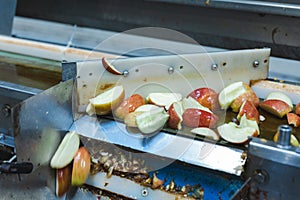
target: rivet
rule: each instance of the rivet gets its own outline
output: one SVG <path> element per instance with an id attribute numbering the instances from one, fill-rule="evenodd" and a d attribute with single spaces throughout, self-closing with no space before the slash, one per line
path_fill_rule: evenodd
<path id="1" fill-rule="evenodd" d="M 168 73 L 171 74 L 174 72 L 174 67 L 169 67 L 168 69 Z"/>
<path id="2" fill-rule="evenodd" d="M 123 76 L 126 77 L 129 75 L 129 71 L 128 70 L 124 70 L 123 72 Z"/>
<path id="3" fill-rule="evenodd" d="M 258 60 L 254 60 L 256 61 L 253 61 L 253 67 L 255 67 L 255 68 L 259 66 L 259 64 L 260 64 Z"/>
<path id="4" fill-rule="evenodd" d="M 212 64 L 211 66 L 211 70 L 215 70 L 214 71 L 218 69 L 218 65 L 216 64 Z"/>

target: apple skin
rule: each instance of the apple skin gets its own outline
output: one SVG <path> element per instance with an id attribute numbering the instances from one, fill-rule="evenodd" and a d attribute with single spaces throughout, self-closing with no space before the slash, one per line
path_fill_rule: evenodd
<path id="1" fill-rule="evenodd" d="M 73 164 L 72 175 L 71 184 L 74 186 L 79 186 L 83 184 L 86 180 L 89 174 L 90 170 L 91 160 L 90 155 L 86 148 L 84 147 L 80 147 L 76 153 L 74 157 Z"/>
<path id="2" fill-rule="evenodd" d="M 287 113 L 287 116 L 288 124 L 293 125 L 295 126 L 293 127 L 299 127 L 300 125 L 300 118 L 297 114 L 293 113 Z"/>
<path id="3" fill-rule="evenodd" d="M 71 165 L 67 165 L 66 167 L 60 169 L 56 169 L 56 195 L 59 197 L 63 196 L 69 189 L 71 185 L 71 173 L 72 175 Z"/>
<path id="4" fill-rule="evenodd" d="M 182 117 L 183 117 L 183 125 L 193 128 L 200 127 L 205 127 L 212 128 L 216 126 L 219 119 L 216 115 L 203 110 L 191 108 L 184 110 Z"/>
<path id="5" fill-rule="evenodd" d="M 244 83 L 243 84 L 243 85 L 246 90 L 246 92 L 237 97 L 231 104 L 230 106 L 233 112 L 239 112 L 239 110 L 244 101 L 248 100 L 249 101 L 256 107 L 258 107 L 259 103 L 259 99 L 255 93 L 251 88 L 250 86 Z"/>
<path id="6" fill-rule="evenodd" d="M 241 117 L 245 114 L 246 114 L 246 118 L 250 120 L 254 120 L 258 123 L 260 122 L 259 117 L 259 112 L 255 106 L 251 101 L 246 100 L 242 105 L 237 116 L 237 118 L 239 121 Z"/>
<path id="7" fill-rule="evenodd" d="M 300 102 L 296 105 L 295 109 L 295 113 L 298 115 L 300 115 Z"/>
<path id="8" fill-rule="evenodd" d="M 181 102 L 174 102 L 170 107 L 168 111 L 169 117 L 169 118 L 167 122 L 168 127 L 177 130 L 181 130 L 182 128 L 181 124 L 183 120 L 182 115 L 183 110 Z M 178 108 L 175 108 L 176 107 Z"/>
<path id="9" fill-rule="evenodd" d="M 187 97 L 191 97 L 198 101 L 201 105 L 208 108 L 212 111 L 213 111 L 220 108 L 219 102 L 218 99 L 218 93 L 212 89 L 211 88 L 203 87 L 204 88 L 200 88 L 196 89 L 189 94 L 188 93 Z"/>
<path id="10" fill-rule="evenodd" d="M 125 116 L 129 113 L 133 112 L 140 106 L 145 105 L 145 101 L 143 97 L 141 95 L 137 94 L 134 94 L 132 95 L 123 101 L 122 102 L 114 111 L 114 116 L 115 116 L 119 119 L 124 120 Z"/>
<path id="11" fill-rule="evenodd" d="M 259 107 L 264 110 L 280 118 L 281 118 L 291 111 L 292 110 L 289 105 L 285 102 L 280 100 L 273 99 L 269 99 L 264 101 L 259 104 Z"/>

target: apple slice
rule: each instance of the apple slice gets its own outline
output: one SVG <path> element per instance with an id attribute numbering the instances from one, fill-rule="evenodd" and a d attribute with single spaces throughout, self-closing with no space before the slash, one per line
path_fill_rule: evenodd
<path id="1" fill-rule="evenodd" d="M 137 94 L 133 94 L 122 102 L 114 111 L 114 116 L 115 116 L 119 119 L 123 120 L 127 114 L 133 112 L 140 106 L 145 105 L 145 101 L 143 97 L 141 95 Z"/>
<path id="2" fill-rule="evenodd" d="M 245 100 L 240 108 L 239 112 L 237 116 L 237 118 L 240 122 L 241 117 L 245 114 L 247 119 L 251 120 L 255 120 L 258 124 L 260 120 L 258 109 L 257 111 L 257 109 L 252 102 L 251 102 L 247 100 L 246 101 Z"/>
<path id="3" fill-rule="evenodd" d="M 226 109 L 231 105 L 233 101 L 241 95 L 246 92 L 246 88 L 244 87 L 244 83 L 240 81 L 241 82 L 235 82 L 227 86 L 219 93 L 219 98 L 218 96 L 219 103 L 222 109 Z"/>
<path id="4" fill-rule="evenodd" d="M 204 88 L 200 88 L 196 89 L 189 94 L 188 93 L 187 97 L 191 97 L 195 99 L 197 101 L 203 106 L 206 107 L 212 111 L 217 109 L 219 106 L 218 97 L 218 93 L 212 89 L 211 88 L 203 87 Z"/>
<path id="5" fill-rule="evenodd" d="M 132 112 L 130 113 L 125 116 L 124 123 L 125 123 L 127 127 L 137 127 L 136 118 L 137 116 L 145 112 Z"/>
<path id="6" fill-rule="evenodd" d="M 71 184 L 74 186 L 79 186 L 85 183 L 90 171 L 91 160 L 90 155 L 86 148 L 84 147 L 80 147 L 76 153 L 74 157 L 72 172 Z"/>
<path id="7" fill-rule="evenodd" d="M 299 146 L 299 142 L 297 138 L 296 139 L 295 135 L 291 134 L 290 140 L 290 144 L 295 147 L 298 147 Z M 278 130 L 273 137 L 273 141 L 276 142 L 278 141 L 278 134 L 279 136 Z"/>
<path id="8" fill-rule="evenodd" d="M 122 75 L 122 72 L 121 72 L 114 67 L 114 66 L 109 63 L 105 57 L 103 57 L 102 60 L 102 64 L 105 69 L 111 73 L 117 75 Z"/>
<path id="9" fill-rule="evenodd" d="M 169 116 L 168 123 L 167 121 L 168 127 L 169 127 L 176 130 L 180 130 L 182 129 L 182 125 L 181 124 L 183 120 L 182 116 L 183 112 L 182 102 L 180 101 L 178 102 L 174 102 L 170 107 L 168 111 Z"/>
<path id="10" fill-rule="evenodd" d="M 255 93 L 251 88 L 250 86 L 244 83 L 243 84 L 243 85 L 246 90 L 244 93 L 239 96 L 232 102 L 230 106 L 233 112 L 238 112 L 240 108 L 244 101 L 250 101 L 256 108 L 259 104 L 259 99 Z"/>
<path id="11" fill-rule="evenodd" d="M 259 104 L 260 108 L 280 118 L 281 118 L 291 111 L 292 110 L 290 106 L 285 102 L 281 100 L 273 99 L 268 99 L 270 100 L 265 100 Z"/>
<path id="12" fill-rule="evenodd" d="M 191 108 L 187 108 L 189 109 L 184 110 L 183 115 L 183 125 L 193 128 L 200 127 L 207 127 L 212 128 L 216 126 L 219 118 L 215 114 L 199 109 Z"/>
<path id="13" fill-rule="evenodd" d="M 179 93 L 151 93 L 146 97 L 146 101 L 147 99 L 148 103 L 155 104 L 155 105 L 164 107 L 168 110 L 172 103 L 183 100 L 182 99 L 182 95 Z"/>
<path id="14" fill-rule="evenodd" d="M 183 110 L 190 109 L 188 108 L 193 108 L 203 110 L 207 112 L 212 113 L 212 111 L 208 108 L 203 106 L 197 101 L 193 98 L 191 97 L 186 97 L 188 98 L 184 98 L 182 101 Z"/>
<path id="15" fill-rule="evenodd" d="M 293 108 L 293 104 L 291 98 L 285 94 L 281 92 L 275 91 L 276 92 L 272 92 L 267 95 L 266 100 L 275 99 L 275 100 L 279 100 L 283 101 L 289 105 L 292 110 Z"/>
<path id="16" fill-rule="evenodd" d="M 300 118 L 297 114 L 293 113 L 287 113 L 287 117 L 288 123 L 289 125 L 293 125 L 295 127 L 299 127 L 300 125 Z"/>
<path id="17" fill-rule="evenodd" d="M 113 110 L 123 101 L 125 96 L 125 92 L 123 86 L 119 85 L 120 86 L 116 86 L 108 90 L 89 100 L 90 102 L 88 106 L 87 107 L 86 112 L 90 115 L 96 114 L 101 115 L 107 114 L 111 112 Z"/>
<path id="18" fill-rule="evenodd" d="M 64 195 L 69 189 L 71 185 L 71 176 L 72 172 L 70 164 L 65 167 L 60 169 L 56 169 L 56 189 L 55 191 L 57 196 L 60 197 Z"/>
<path id="19" fill-rule="evenodd" d="M 72 161 L 75 154 L 79 147 L 80 141 L 79 135 L 75 132 L 68 132 L 64 137 L 58 148 L 54 154 L 50 162 L 50 167 L 58 169 L 66 167 Z"/>
<path id="20" fill-rule="evenodd" d="M 137 112 L 146 112 L 152 110 L 154 110 L 160 108 L 159 106 L 152 104 L 146 104 L 144 105 L 143 105 L 139 107 L 134 111 Z"/>
<path id="21" fill-rule="evenodd" d="M 220 138 L 220 137 L 216 132 L 209 128 L 205 127 L 197 127 L 199 128 L 195 128 L 190 131 L 193 133 L 201 136 L 208 137 L 210 139 L 218 141 Z"/>
<path id="22" fill-rule="evenodd" d="M 137 126 L 140 131 L 145 134 L 148 134 L 156 132 L 160 130 L 164 126 L 167 121 L 169 117 L 169 116 L 166 112 L 165 114 L 164 108 L 158 108 L 160 109 L 151 110 L 147 112 L 145 112 L 137 116 L 136 115 L 136 120 Z"/>
<path id="23" fill-rule="evenodd" d="M 255 137 L 259 135 L 260 133 L 260 128 L 259 130 L 258 122 L 255 120 L 247 119 L 246 114 L 244 114 L 240 119 L 239 127 L 252 127 L 256 129 L 256 133 L 253 136 Z"/>
<path id="24" fill-rule="evenodd" d="M 295 113 L 298 115 L 300 115 L 300 103 L 298 103 L 295 108 Z"/>

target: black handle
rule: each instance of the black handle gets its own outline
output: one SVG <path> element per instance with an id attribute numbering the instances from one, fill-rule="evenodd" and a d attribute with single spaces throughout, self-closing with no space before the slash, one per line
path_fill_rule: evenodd
<path id="1" fill-rule="evenodd" d="M 3 173 L 13 173 L 20 174 L 31 173 L 33 169 L 33 164 L 28 162 L 24 162 L 22 163 L 1 163 L 0 166 L 0 172 Z"/>

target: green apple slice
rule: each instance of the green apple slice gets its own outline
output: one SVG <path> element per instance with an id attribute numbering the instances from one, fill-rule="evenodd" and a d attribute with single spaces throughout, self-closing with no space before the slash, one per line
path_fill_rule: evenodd
<path id="1" fill-rule="evenodd" d="M 50 167 L 58 169 L 66 167 L 71 162 L 79 147 L 80 141 L 79 135 L 75 132 L 68 132 L 64 137 L 58 148 L 54 154 L 50 162 Z"/>
<path id="2" fill-rule="evenodd" d="M 241 95 L 246 92 L 246 88 L 244 86 L 242 81 L 238 82 L 236 82 L 229 85 L 222 90 L 219 94 L 219 103 L 222 109 L 227 109 L 235 99 Z"/>

